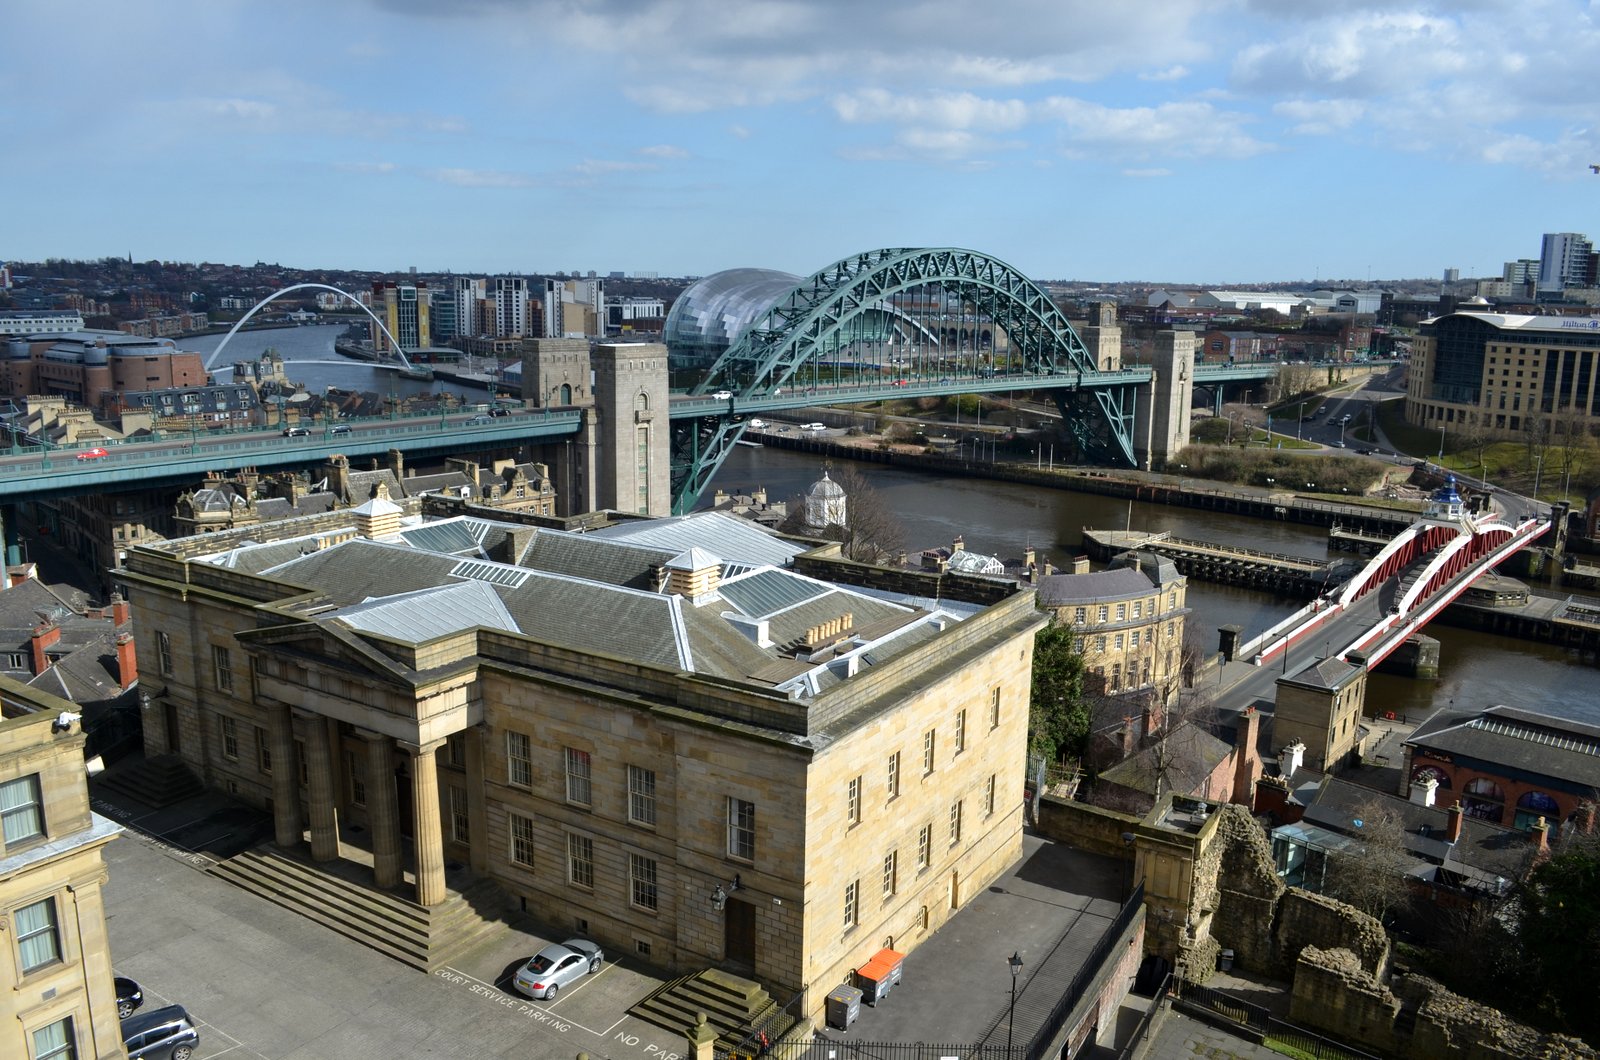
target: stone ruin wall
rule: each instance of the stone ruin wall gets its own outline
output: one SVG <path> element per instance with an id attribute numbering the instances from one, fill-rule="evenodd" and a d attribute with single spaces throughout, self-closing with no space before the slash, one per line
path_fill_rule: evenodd
<path id="1" fill-rule="evenodd" d="M 1286 888 L 1276 874 L 1266 837 L 1244 807 L 1230 805 L 1219 808 L 1216 835 L 1209 851 L 1213 856 L 1205 862 L 1211 878 L 1203 879 L 1197 871 L 1196 893 L 1215 895 L 1215 911 L 1207 920 L 1208 932 L 1220 948 L 1233 949 L 1236 964 L 1243 969 L 1269 974 L 1275 963 L 1272 942 L 1277 905 Z M 1194 966 L 1194 970 L 1208 976 L 1213 965 L 1206 967 Z"/>
<path id="2" fill-rule="evenodd" d="M 1388 972 L 1389 942 L 1386 932 L 1375 918 L 1338 900 L 1291 887 L 1279 902 L 1277 923 L 1273 938 L 1274 974 L 1280 978 L 1293 979 L 1299 958 L 1306 949 L 1343 950 L 1351 953 L 1366 974 L 1382 980 Z"/>
<path id="3" fill-rule="evenodd" d="M 1353 1040 L 1383 1052 L 1395 1052 L 1395 1019 L 1401 1008 L 1401 1001 L 1348 949 L 1308 947 L 1301 951 L 1293 970 L 1290 1021 L 1301 1026 L 1326 1033 L 1338 1040 Z"/>

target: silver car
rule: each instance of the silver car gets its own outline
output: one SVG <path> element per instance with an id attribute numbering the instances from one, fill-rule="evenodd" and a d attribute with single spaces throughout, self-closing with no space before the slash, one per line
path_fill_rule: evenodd
<path id="1" fill-rule="evenodd" d="M 521 993 L 533 999 L 555 1000 L 561 987 L 569 985 L 584 976 L 599 971 L 603 962 L 603 953 L 596 943 L 581 939 L 570 939 L 563 943 L 547 945 L 516 971 L 513 985 Z"/>

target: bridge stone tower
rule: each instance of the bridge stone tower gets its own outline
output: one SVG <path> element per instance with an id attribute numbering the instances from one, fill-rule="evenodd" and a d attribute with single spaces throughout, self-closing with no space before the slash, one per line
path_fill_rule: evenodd
<path id="1" fill-rule="evenodd" d="M 589 342 L 585 339 L 532 338 L 522 341 L 522 399 L 538 408 L 592 405 L 594 400 L 591 383 L 591 360 Z"/>
<path id="2" fill-rule="evenodd" d="M 1153 376 L 1151 383 L 1138 389 L 1135 429 L 1135 455 L 1140 467 L 1146 470 L 1163 465 L 1189 442 L 1195 339 L 1193 332 L 1168 331 L 1157 332 L 1152 364 Z"/>
<path id="3" fill-rule="evenodd" d="M 1086 348 L 1100 370 L 1105 371 L 1116 371 L 1121 369 L 1122 343 L 1122 330 L 1116 321 L 1116 304 L 1112 302 L 1101 302 L 1096 305 L 1090 320 L 1082 329 L 1082 335 Z"/>
<path id="4" fill-rule="evenodd" d="M 667 347 L 658 343 L 604 343 L 596 347 L 593 354 L 598 447 L 589 465 L 595 467 L 598 486 L 594 507 L 652 516 L 670 516 L 672 507 L 670 469 L 671 431 L 669 409 Z"/>

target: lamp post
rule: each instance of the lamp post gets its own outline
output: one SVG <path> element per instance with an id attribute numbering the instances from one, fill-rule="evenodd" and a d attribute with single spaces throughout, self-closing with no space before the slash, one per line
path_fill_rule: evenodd
<path id="1" fill-rule="evenodd" d="M 1010 1003 L 1008 1009 L 1008 1029 L 1007 1044 L 1008 1056 L 1012 1047 L 1012 1036 L 1014 1021 L 1014 1013 L 1017 979 L 1024 964 L 1017 951 L 1007 960 L 1011 975 L 1011 990 Z"/>

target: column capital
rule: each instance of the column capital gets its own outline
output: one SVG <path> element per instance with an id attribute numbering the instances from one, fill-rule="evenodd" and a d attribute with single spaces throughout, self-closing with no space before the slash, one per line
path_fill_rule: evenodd
<path id="1" fill-rule="evenodd" d="M 396 738 L 395 742 L 396 746 L 414 757 L 424 754 L 430 754 L 434 753 L 445 745 L 446 740 L 440 739 L 423 742 L 412 742 Z"/>

